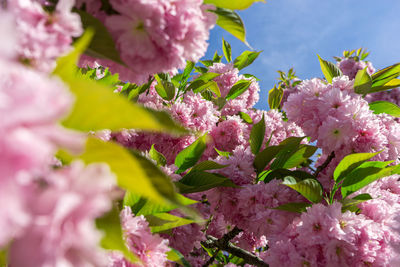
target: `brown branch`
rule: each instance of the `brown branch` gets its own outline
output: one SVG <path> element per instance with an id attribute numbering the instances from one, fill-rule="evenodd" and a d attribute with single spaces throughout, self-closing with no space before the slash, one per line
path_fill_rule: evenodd
<path id="1" fill-rule="evenodd" d="M 266 267 L 270 266 L 261 259 L 255 255 L 243 249 L 232 244 L 230 241 L 232 239 L 243 230 L 236 227 L 234 229 L 226 234 L 220 239 L 214 237 L 209 235 L 207 236 L 207 240 L 202 242 L 202 245 L 207 248 L 218 248 L 218 252 L 202 267 L 208 267 L 214 260 L 217 253 L 221 250 L 225 251 L 233 255 L 243 259 L 246 263 L 260 267 Z"/>
<path id="2" fill-rule="evenodd" d="M 323 164 L 319 166 L 318 167 L 315 172 L 314 175 L 316 179 L 317 177 L 321 171 L 322 171 L 328 166 L 335 156 L 335 155 L 334 151 L 332 151 Z"/>

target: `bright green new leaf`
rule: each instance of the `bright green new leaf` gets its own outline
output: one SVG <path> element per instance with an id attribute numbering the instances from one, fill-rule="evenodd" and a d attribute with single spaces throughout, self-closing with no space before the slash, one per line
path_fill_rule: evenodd
<path id="1" fill-rule="evenodd" d="M 216 23 L 222 28 L 234 36 L 247 45 L 248 45 L 246 39 L 246 32 L 244 24 L 242 20 L 239 15 L 235 12 L 229 9 L 219 8 L 215 9 L 217 10 L 208 10 L 213 13 L 217 14 L 218 18 Z"/>
<path id="2" fill-rule="evenodd" d="M 266 128 L 265 123 L 265 118 L 263 113 L 263 116 L 259 122 L 253 125 L 253 126 L 250 133 L 250 138 L 249 143 L 250 141 L 250 147 L 253 154 L 257 155 L 263 143 L 265 135 Z"/>
<path id="3" fill-rule="evenodd" d="M 252 118 L 247 113 L 240 111 L 238 115 L 240 116 L 243 121 L 249 124 L 252 124 L 253 122 Z"/>
<path id="4" fill-rule="evenodd" d="M 257 173 L 261 173 L 265 168 L 276 156 L 281 149 L 283 149 L 283 146 L 271 146 L 267 147 L 262 151 L 256 155 L 255 159 L 253 164 L 255 168 Z"/>
<path id="5" fill-rule="evenodd" d="M 308 209 L 307 208 L 312 206 L 312 204 L 303 202 L 300 202 L 296 203 L 290 203 L 284 204 L 274 208 L 271 209 L 273 209 L 286 211 L 300 213 L 304 212 Z"/>
<path id="6" fill-rule="evenodd" d="M 391 102 L 383 101 L 376 101 L 369 104 L 371 110 L 373 110 L 375 114 L 385 113 L 390 115 L 394 117 L 400 117 L 400 107 L 397 105 Z"/>
<path id="7" fill-rule="evenodd" d="M 383 85 L 375 86 L 372 87 L 369 93 L 377 92 L 382 91 L 383 91 L 395 88 L 400 87 L 400 79 L 398 79 L 394 78 L 390 80 Z M 396 77 L 395 75 L 391 77 Z"/>
<path id="8" fill-rule="evenodd" d="M 318 180 L 314 179 L 308 179 L 302 180 L 298 182 L 294 177 L 288 176 L 284 178 L 283 184 L 295 190 L 310 201 L 314 203 L 318 203 L 321 202 L 323 193 L 323 189 L 321 185 Z"/>
<path id="9" fill-rule="evenodd" d="M 227 61 L 227 62 L 231 62 L 232 60 L 231 47 L 229 43 L 223 39 L 222 38 L 223 45 L 223 47 L 222 45 L 224 55 Z"/>
<path id="10" fill-rule="evenodd" d="M 176 156 L 175 160 L 175 164 L 178 168 L 179 169 L 175 172 L 178 174 L 183 172 L 189 168 L 194 166 L 200 158 L 206 148 L 207 138 L 207 134 L 205 134 L 197 139 L 197 140 L 190 145 L 184 149 Z"/>
<path id="11" fill-rule="evenodd" d="M 83 27 L 85 30 L 89 28 L 94 29 L 95 33 L 92 40 L 90 44 L 86 49 L 85 54 L 97 58 L 109 59 L 122 65 L 126 64 L 121 60 L 119 53 L 116 49 L 114 41 L 111 35 L 107 29 L 101 21 L 84 11 L 76 9 L 75 11 L 80 15 L 82 22 Z"/>
<path id="12" fill-rule="evenodd" d="M 234 60 L 234 66 L 240 70 L 248 66 L 254 62 L 260 54 L 262 51 L 257 52 L 251 51 L 244 51 L 243 53 Z"/>
<path id="13" fill-rule="evenodd" d="M 87 142 L 85 151 L 79 158 L 88 163 L 103 162 L 108 164 L 111 170 L 116 176 L 118 185 L 122 188 L 158 202 L 164 203 L 168 198 L 171 202 L 175 202 L 175 191 L 172 183 L 166 175 L 148 160 L 147 161 L 139 156 L 134 154 L 117 144 L 110 142 L 104 142 L 95 138 L 89 138 Z"/>
<path id="14" fill-rule="evenodd" d="M 344 178 L 341 188 L 342 197 L 345 198 L 349 195 L 361 189 L 367 185 L 383 177 L 391 175 L 391 173 L 395 166 L 387 167 L 392 161 L 385 162 L 369 161 L 370 162 L 365 162 L 356 168 Z"/>
<path id="15" fill-rule="evenodd" d="M 147 215 L 145 216 L 150 228 L 152 233 L 156 233 L 164 231 L 181 226 L 188 224 L 194 223 L 195 221 L 176 216 L 168 213 L 158 213 L 160 214 L 155 214 Z"/>
<path id="16" fill-rule="evenodd" d="M 198 202 L 191 199 L 185 197 L 180 194 L 176 194 L 176 201 L 180 204 L 166 203 L 168 202 L 161 203 L 152 201 L 148 199 L 134 193 L 127 191 L 125 194 L 123 202 L 124 206 L 128 206 L 131 207 L 133 213 L 137 215 L 146 215 L 167 212 L 180 208 L 181 206 L 185 206 L 192 205 Z"/>
<path id="17" fill-rule="evenodd" d="M 230 9 L 234 10 L 238 10 L 246 9 L 256 2 L 261 2 L 265 3 L 265 0 L 204 0 L 204 3 L 207 4 L 212 4 L 218 7 Z"/>
<path id="18" fill-rule="evenodd" d="M 209 173 L 204 171 L 191 171 L 182 178 L 182 179 L 175 183 L 181 194 L 200 192 L 205 191 L 217 187 L 237 187 L 231 180 L 221 175 L 213 173 Z"/>
<path id="19" fill-rule="evenodd" d="M 359 94 L 366 94 L 371 90 L 372 82 L 371 76 L 367 73 L 367 67 L 362 70 L 360 70 L 358 71 L 354 81 L 354 91 Z"/>
<path id="20" fill-rule="evenodd" d="M 218 55 L 218 53 L 219 52 L 215 51 L 212 61 L 215 63 L 220 63 L 223 56 Z"/>
<path id="21" fill-rule="evenodd" d="M 252 81 L 250 80 L 240 80 L 234 84 L 228 93 L 225 98 L 227 100 L 231 100 L 236 98 L 242 94 L 249 88 L 252 83 Z"/>
<path id="22" fill-rule="evenodd" d="M 268 103 L 270 107 L 270 109 L 280 109 L 281 102 L 284 94 L 283 90 L 279 85 L 278 89 L 275 85 L 274 88 L 269 91 L 268 96 Z"/>
<path id="23" fill-rule="evenodd" d="M 151 158 L 152 159 L 156 161 L 158 166 L 165 166 L 167 161 L 166 160 L 165 156 L 161 153 L 157 151 L 154 147 L 154 143 L 151 147 L 151 149 L 149 151 L 149 155 Z"/>
<path id="24" fill-rule="evenodd" d="M 343 75 L 342 74 L 341 70 L 334 64 L 328 61 L 324 60 L 318 55 L 319 60 L 321 68 L 322 71 L 326 79 L 329 83 L 332 83 L 332 79 L 335 77 Z"/>
<path id="25" fill-rule="evenodd" d="M 184 267 L 192 267 L 190 264 L 179 251 L 173 248 L 171 248 L 169 249 L 171 250 L 166 253 L 167 257 L 168 260 L 171 261 L 175 262 L 179 264 Z"/>
<path id="26" fill-rule="evenodd" d="M 361 153 L 351 154 L 343 158 L 337 166 L 335 170 L 334 171 L 333 177 L 334 179 L 337 183 L 343 180 L 346 176 L 363 163 L 367 161 L 375 156 L 381 152 L 376 152 L 374 153 Z"/>
<path id="27" fill-rule="evenodd" d="M 371 77 L 373 81 L 373 87 L 376 86 L 383 85 L 400 75 L 400 63 L 397 63 L 378 71 L 374 73 Z"/>
<path id="28" fill-rule="evenodd" d="M 125 244 L 123 236 L 123 230 L 121 229 L 121 225 L 118 208 L 114 207 L 110 212 L 109 212 L 96 220 L 96 227 L 104 234 L 100 242 L 102 248 L 109 250 L 116 250 L 122 252 L 125 257 L 133 263 L 139 261 L 138 257 L 131 252 Z"/>

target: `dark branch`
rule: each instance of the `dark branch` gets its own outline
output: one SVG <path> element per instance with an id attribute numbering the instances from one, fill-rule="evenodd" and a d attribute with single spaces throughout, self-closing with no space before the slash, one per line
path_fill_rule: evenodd
<path id="1" fill-rule="evenodd" d="M 323 171 L 329 164 L 333 159 L 335 156 L 335 155 L 334 151 L 332 151 L 323 164 L 319 166 L 318 167 L 315 172 L 314 175 L 317 179 L 317 177 L 321 171 Z"/>
<path id="2" fill-rule="evenodd" d="M 236 227 L 233 230 L 226 234 L 220 239 L 218 239 L 212 236 L 207 236 L 207 240 L 202 242 L 203 246 L 207 248 L 218 248 L 217 254 L 221 250 L 225 251 L 233 255 L 241 258 L 246 261 L 246 263 L 260 267 L 266 267 L 270 266 L 261 259 L 255 255 L 243 249 L 232 244 L 230 241 L 232 239 L 243 230 Z M 212 261 L 210 262 L 211 258 L 203 267 L 207 267 L 213 262 L 216 254 L 212 257 Z"/>

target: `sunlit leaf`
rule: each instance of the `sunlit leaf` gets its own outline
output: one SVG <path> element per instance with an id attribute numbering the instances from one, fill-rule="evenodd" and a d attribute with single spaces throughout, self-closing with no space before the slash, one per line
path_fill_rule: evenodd
<path id="1" fill-rule="evenodd" d="M 207 4 L 212 4 L 218 7 L 230 9 L 236 10 L 234 9 L 246 9 L 256 2 L 261 2 L 265 3 L 265 0 L 204 0 L 204 3 Z"/>
<path id="2" fill-rule="evenodd" d="M 376 152 L 374 153 L 360 153 L 352 154 L 348 155 L 341 160 L 334 171 L 333 177 L 336 182 L 340 182 L 347 175 L 363 163 L 380 153 L 381 152 Z"/>
<path id="3" fill-rule="evenodd" d="M 208 10 L 218 15 L 217 22 L 216 22 L 218 26 L 219 26 L 234 36 L 247 45 L 246 36 L 246 32 L 244 24 L 242 20 L 239 15 L 235 12 L 229 9 L 222 8 L 218 8 L 215 10 Z"/>
<path id="4" fill-rule="evenodd" d="M 278 89 L 275 85 L 274 88 L 269 91 L 268 96 L 268 103 L 270 107 L 270 109 L 279 109 L 280 107 L 283 96 L 284 93 L 282 88 L 279 85 Z"/>
<path id="5" fill-rule="evenodd" d="M 394 117 L 400 117 L 400 107 L 394 103 L 385 101 L 376 101 L 369 104 L 371 110 L 373 110 L 375 114 L 385 113 L 390 115 Z"/>
<path id="6" fill-rule="evenodd" d="M 157 151 L 154 147 L 154 143 L 151 147 L 151 149 L 149 151 L 149 155 L 151 158 L 152 159 L 156 161 L 157 165 L 165 166 L 167 161 L 166 160 L 165 156 L 161 153 Z"/>
<path id="7" fill-rule="evenodd" d="M 364 70 L 359 70 L 354 80 L 354 91 L 359 94 L 366 94 L 371 90 L 372 82 L 371 76 L 367 73 L 367 68 L 362 69 Z"/>
<path id="8" fill-rule="evenodd" d="M 226 40 L 222 39 L 223 45 L 223 47 L 222 45 L 224 55 L 227 61 L 227 62 L 231 62 L 232 60 L 231 47 L 230 45 Z"/>
<path id="9" fill-rule="evenodd" d="M 383 177 L 391 175 L 391 173 L 395 166 L 387 167 L 386 166 L 394 161 L 382 162 L 368 161 L 370 162 L 365 162 L 356 168 L 344 178 L 341 188 L 342 197 L 345 198 L 349 195 L 361 189 L 367 185 Z"/>
<path id="10" fill-rule="evenodd" d="M 255 61 L 262 51 L 257 52 L 253 51 L 244 51 L 243 53 L 234 60 L 234 66 L 238 69 L 240 70 L 250 65 Z"/>
<path id="11" fill-rule="evenodd" d="M 178 168 L 179 169 L 175 172 L 178 174 L 183 172 L 189 168 L 194 166 L 200 158 L 206 148 L 207 136 L 206 134 L 197 139 L 197 140 L 190 145 L 184 149 L 176 156 L 175 160 L 175 164 Z"/>
<path id="12" fill-rule="evenodd" d="M 240 80 L 234 84 L 228 93 L 225 98 L 227 100 L 231 100 L 236 98 L 242 94 L 249 88 L 252 83 L 252 81 L 250 80 Z"/>
<path id="13" fill-rule="evenodd" d="M 185 193 L 183 194 L 189 193 L 200 192 L 208 190 L 213 188 L 222 186 L 223 187 L 237 187 L 231 180 L 218 174 L 205 172 L 206 171 L 191 171 L 182 178 L 182 179 L 175 183 L 180 193 Z"/>
<path id="14" fill-rule="evenodd" d="M 139 261 L 136 255 L 132 254 L 125 244 L 123 236 L 123 232 L 121 228 L 121 224 L 118 209 L 114 206 L 113 209 L 109 212 L 96 220 L 96 227 L 104 234 L 100 242 L 101 246 L 105 249 L 110 250 L 116 250 L 122 252 L 126 258 L 132 262 L 137 262 Z"/>
<path id="15" fill-rule="evenodd" d="M 319 203 L 322 199 L 323 189 L 320 183 L 315 179 L 307 179 L 299 181 L 298 181 L 293 177 L 289 176 L 284 178 L 283 184 L 295 190 L 310 201 L 314 203 Z"/>
<path id="16" fill-rule="evenodd" d="M 334 64 L 328 61 L 324 60 L 318 55 L 319 60 L 321 68 L 322 71 L 326 79 L 329 83 L 332 83 L 332 79 L 335 77 L 341 76 L 342 74 L 341 70 Z"/>
<path id="17" fill-rule="evenodd" d="M 168 260 L 171 261 L 175 262 L 179 264 L 184 267 L 192 267 L 190 264 L 179 251 L 173 248 L 171 248 L 169 249 L 171 250 L 166 253 L 167 257 Z"/>
<path id="18" fill-rule="evenodd" d="M 85 152 L 79 157 L 87 163 L 102 162 L 107 163 L 112 171 L 117 177 L 117 182 L 120 187 L 137 194 L 151 199 L 158 202 L 164 203 L 168 199 L 174 202 L 175 200 L 175 191 L 173 185 L 169 179 L 165 174 L 149 161 L 133 154 L 119 145 L 111 142 L 104 142 L 95 138 L 89 138 L 87 142 Z"/>

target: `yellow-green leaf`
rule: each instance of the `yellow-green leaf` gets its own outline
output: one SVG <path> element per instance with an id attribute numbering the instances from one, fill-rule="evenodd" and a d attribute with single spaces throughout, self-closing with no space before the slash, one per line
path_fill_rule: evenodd
<path id="1" fill-rule="evenodd" d="M 117 182 L 120 187 L 163 204 L 167 198 L 173 202 L 175 201 L 175 193 L 173 185 L 166 175 L 154 165 L 148 163 L 135 156 L 130 152 L 116 143 L 108 142 L 104 142 L 98 139 L 93 138 L 89 138 L 87 142 L 85 152 L 79 157 L 87 163 L 99 162 L 103 162 L 108 164 L 111 170 L 117 177 Z"/>
<path id="2" fill-rule="evenodd" d="M 252 4 L 257 2 L 261 2 L 265 3 L 265 0 L 204 0 L 204 3 L 207 4 L 212 4 L 218 7 L 236 10 L 241 9 L 239 10 L 246 9 L 252 5 Z"/>
<path id="3" fill-rule="evenodd" d="M 111 211 L 101 217 L 96 219 L 96 227 L 103 232 L 103 236 L 100 242 L 101 247 L 108 250 L 117 250 L 123 253 L 125 257 L 133 263 L 139 261 L 137 257 L 128 249 L 125 243 L 123 236 L 123 231 L 121 227 L 120 219 L 118 209 L 114 207 Z"/>
<path id="4" fill-rule="evenodd" d="M 229 9 L 219 8 L 215 9 L 217 10 L 208 10 L 218 15 L 217 21 L 217 25 L 219 26 L 234 36 L 247 45 L 248 45 L 247 41 L 246 40 L 246 32 L 244 24 L 242 20 L 239 15 L 235 12 Z"/>

